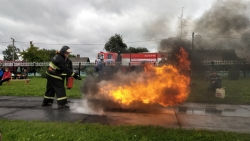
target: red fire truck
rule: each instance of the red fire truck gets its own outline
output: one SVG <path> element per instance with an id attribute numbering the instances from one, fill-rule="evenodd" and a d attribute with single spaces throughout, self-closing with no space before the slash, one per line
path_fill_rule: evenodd
<path id="1" fill-rule="evenodd" d="M 97 58 L 95 62 L 98 63 L 101 61 L 102 62 L 106 65 L 114 65 L 115 64 L 117 60 L 118 54 L 113 52 L 100 52 L 99 54 L 98 52 Z"/>
<path id="2" fill-rule="evenodd" d="M 161 54 L 159 53 L 122 53 L 120 56 L 120 62 L 122 66 L 139 66 L 143 63 L 151 63 L 155 65 L 157 65 L 161 60 Z M 117 53 L 109 52 L 100 52 L 99 54 L 98 52 L 96 63 L 98 63 L 98 61 L 102 61 L 105 65 L 116 64 L 119 57 Z"/>

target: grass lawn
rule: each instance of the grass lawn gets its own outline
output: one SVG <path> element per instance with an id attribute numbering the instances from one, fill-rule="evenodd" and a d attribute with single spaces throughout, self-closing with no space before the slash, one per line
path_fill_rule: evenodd
<path id="1" fill-rule="evenodd" d="M 249 141 L 250 137 L 250 134 L 245 134 L 228 132 L 216 131 L 191 130 L 175 129 L 168 129 L 159 127 L 145 126 L 113 126 L 94 124 L 69 123 L 55 122 L 21 121 L 16 121 L 0 120 L 0 131 L 2 134 L 2 140 L 5 141 L 84 141 L 82 140 L 91 141 L 117 141 L 121 140 L 126 141 L 182 141 Z"/>
<path id="2" fill-rule="evenodd" d="M 236 104 L 250 104 L 250 79 L 249 79 L 229 80 L 225 79 L 223 80 L 222 81 L 222 87 L 224 87 L 226 91 L 226 96 L 224 99 L 216 98 L 214 94 L 208 92 L 208 85 L 209 87 L 208 81 L 204 80 L 192 80 L 191 91 L 190 95 L 189 96 L 188 101 L 192 102 L 196 102 L 215 103 Z"/>
<path id="3" fill-rule="evenodd" d="M 4 85 L 0 86 L 0 96 L 5 96 L 3 95 L 12 96 L 43 96 L 45 92 L 46 86 L 46 78 L 36 77 L 31 77 L 31 82 L 30 80 L 29 84 L 25 84 L 23 81 L 19 82 L 21 81 L 10 82 L 10 84 L 4 83 L 2 84 Z M 66 89 L 67 96 L 73 98 L 77 98 L 81 97 L 80 87 L 82 86 L 83 80 L 74 80 L 74 87 L 71 89 L 70 90 Z"/>

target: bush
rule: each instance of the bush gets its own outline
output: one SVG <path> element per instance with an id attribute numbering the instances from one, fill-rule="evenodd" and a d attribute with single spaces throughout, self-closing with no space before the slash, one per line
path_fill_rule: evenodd
<path id="1" fill-rule="evenodd" d="M 48 68 L 47 66 L 45 67 L 41 67 L 38 71 L 41 75 L 41 77 L 46 78 L 46 72 Z"/>

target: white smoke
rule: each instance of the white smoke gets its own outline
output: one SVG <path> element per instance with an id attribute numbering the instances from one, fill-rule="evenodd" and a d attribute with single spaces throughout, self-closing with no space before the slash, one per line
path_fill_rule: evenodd
<path id="1" fill-rule="evenodd" d="M 88 100 L 84 99 L 83 99 L 79 102 L 73 103 L 69 106 L 72 108 L 70 108 L 73 113 L 79 113 L 93 115 L 103 115 L 104 113 L 105 112 L 101 109 L 93 109 L 89 107 L 89 105 Z"/>

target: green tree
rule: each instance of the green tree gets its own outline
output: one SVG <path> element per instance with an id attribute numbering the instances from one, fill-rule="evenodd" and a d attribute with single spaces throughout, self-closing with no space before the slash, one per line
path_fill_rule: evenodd
<path id="1" fill-rule="evenodd" d="M 31 46 L 25 51 L 21 52 L 21 54 L 24 60 L 30 62 L 43 62 L 50 61 L 52 57 L 56 54 L 56 51 L 54 50 L 40 49 L 37 47 L 35 47 L 32 43 Z"/>
<path id="2" fill-rule="evenodd" d="M 18 60 L 19 58 L 17 53 L 21 52 L 20 51 L 20 49 L 15 47 L 16 46 L 13 47 L 12 45 L 8 45 L 6 50 L 2 52 L 4 56 L 4 60 L 8 61 L 12 61 L 13 59 L 13 50 L 14 52 L 14 60 Z"/>
<path id="3" fill-rule="evenodd" d="M 136 53 L 145 52 L 149 52 L 147 48 L 138 47 L 138 48 L 133 47 L 129 47 L 127 51 L 129 53 Z"/>
<path id="4" fill-rule="evenodd" d="M 116 35 L 110 37 L 109 41 L 105 44 L 105 47 L 104 47 L 106 51 L 114 52 L 118 53 L 122 53 L 126 52 L 127 46 L 123 41 L 122 36 L 118 34 L 114 34 Z"/>

